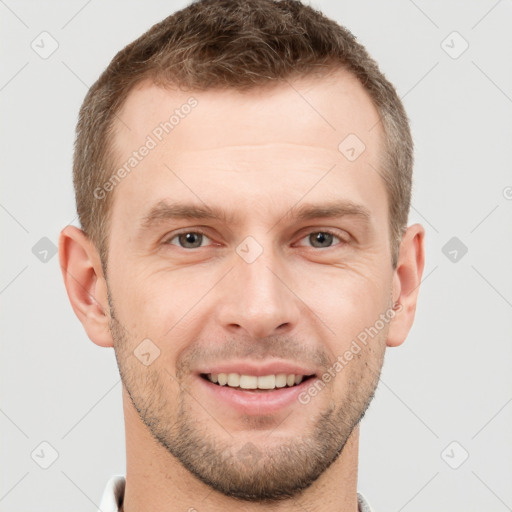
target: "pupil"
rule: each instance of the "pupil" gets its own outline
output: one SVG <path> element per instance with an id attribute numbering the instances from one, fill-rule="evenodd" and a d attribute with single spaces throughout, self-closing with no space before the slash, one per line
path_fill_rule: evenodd
<path id="1" fill-rule="evenodd" d="M 316 247 L 319 247 L 314 243 L 319 243 L 321 247 L 328 247 L 332 242 L 333 235 L 329 233 L 320 232 L 313 235 L 313 241 L 312 245 Z"/>
<path id="2" fill-rule="evenodd" d="M 186 233 L 181 235 L 180 236 L 180 243 L 188 247 L 192 246 L 193 247 L 199 247 L 201 244 L 202 239 L 202 235 L 198 233 Z"/>

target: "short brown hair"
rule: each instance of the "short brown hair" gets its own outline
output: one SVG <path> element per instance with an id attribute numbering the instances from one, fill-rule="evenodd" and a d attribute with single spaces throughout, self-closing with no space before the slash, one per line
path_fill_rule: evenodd
<path id="1" fill-rule="evenodd" d="M 98 249 L 105 268 L 107 259 L 109 214 L 113 193 L 98 199 L 94 191 L 113 174 L 116 164 L 112 144 L 118 112 L 134 86 L 144 80 L 149 80 L 159 86 L 174 85 L 193 90 L 228 88 L 243 90 L 335 69 L 343 68 L 355 75 L 373 101 L 378 111 L 384 132 L 384 154 L 378 171 L 385 181 L 388 193 L 393 268 L 397 263 L 399 244 L 406 227 L 410 203 L 413 157 L 413 145 L 406 113 L 395 90 L 363 47 L 349 31 L 321 13 L 295 0 L 200 0 L 166 18 L 119 52 L 88 92 L 80 110 L 76 133 L 73 169 L 77 210 L 82 228 Z"/>

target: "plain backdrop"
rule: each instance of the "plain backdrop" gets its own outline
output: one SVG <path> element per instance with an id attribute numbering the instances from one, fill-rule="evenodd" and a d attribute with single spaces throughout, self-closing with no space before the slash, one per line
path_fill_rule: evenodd
<path id="1" fill-rule="evenodd" d="M 512 341 L 512 236 L 512 59 L 512 1 L 350 1 L 316 0 L 311 4 L 350 29 L 373 55 L 388 78 L 395 84 L 410 117 L 416 151 L 413 204 L 410 222 L 421 222 L 426 228 L 427 259 L 415 325 L 403 346 L 388 350 L 379 388 L 361 426 L 359 486 L 377 512 L 471 512 L 512 510 Z M 1 252 L 0 279 L 1 322 L 0 505 L 1 512 L 53 511 L 95 512 L 108 477 L 125 471 L 124 427 L 121 403 L 121 386 L 113 350 L 99 348 L 89 340 L 68 303 L 55 251 L 60 229 L 76 220 L 71 170 L 74 132 L 78 111 L 87 90 L 118 50 L 168 15 L 187 4 L 181 1 L 51 1 L 1 0 L 0 5 L 0 108 L 2 184 L 0 191 Z"/>

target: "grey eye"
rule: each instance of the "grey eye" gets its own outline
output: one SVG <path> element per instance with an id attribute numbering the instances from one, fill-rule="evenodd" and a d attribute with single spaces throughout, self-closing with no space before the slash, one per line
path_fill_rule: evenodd
<path id="1" fill-rule="evenodd" d="M 207 237 L 201 233 L 195 232 L 188 232 L 182 233 L 177 235 L 168 242 L 175 245 L 178 245 L 184 248 L 191 249 L 201 247 L 203 242 Z M 177 239 L 179 243 L 174 244 L 173 241 Z"/>
<path id="2" fill-rule="evenodd" d="M 309 234 L 309 241 L 313 247 L 318 248 L 322 248 L 329 247 L 333 244 L 333 239 L 336 238 L 333 234 L 326 232 L 317 232 Z"/>

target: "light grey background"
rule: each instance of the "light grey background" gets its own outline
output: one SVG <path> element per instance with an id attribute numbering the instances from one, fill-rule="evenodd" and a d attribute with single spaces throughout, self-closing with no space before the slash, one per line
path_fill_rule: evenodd
<path id="1" fill-rule="evenodd" d="M 377 512 L 486 511 L 512 511 L 512 346 L 510 342 L 512 297 L 512 169 L 512 58 L 512 1 L 354 1 L 314 0 L 313 5 L 349 28 L 368 49 L 400 93 L 410 117 L 416 148 L 415 185 L 410 222 L 420 222 L 426 227 L 427 260 L 415 325 L 405 345 L 387 351 L 380 387 L 361 427 L 359 486 Z M 0 0 L 1 73 L 0 80 L 2 185 L 0 195 L 2 238 L 0 289 L 2 323 L 0 428 L 1 432 L 0 511 L 95 511 L 109 475 L 125 472 L 124 429 L 121 402 L 121 385 L 112 349 L 100 349 L 88 339 L 68 303 L 57 259 L 40 240 L 45 236 L 56 245 L 61 227 L 76 222 L 71 173 L 72 149 L 77 112 L 87 90 L 119 49 L 187 2 L 91 1 L 44 2 Z M 47 31 L 58 43 L 58 49 L 45 60 L 30 47 L 33 40 L 48 51 L 52 42 L 40 32 Z M 455 236 L 469 249 L 463 257 L 460 248 L 444 245 Z M 39 467 L 52 461 L 52 449 L 40 443 L 48 442 L 59 456 L 47 470 Z"/>

